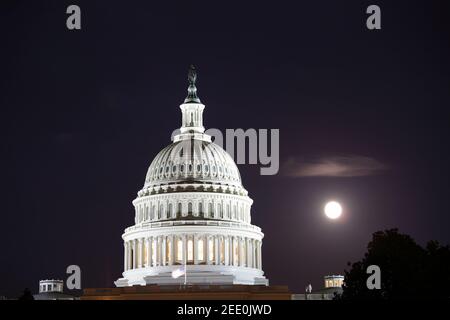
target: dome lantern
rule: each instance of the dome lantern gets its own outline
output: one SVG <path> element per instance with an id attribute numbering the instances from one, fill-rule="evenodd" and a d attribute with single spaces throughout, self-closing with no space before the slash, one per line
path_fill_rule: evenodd
<path id="1" fill-rule="evenodd" d="M 197 96 L 197 90 L 196 85 L 197 75 L 195 67 L 191 64 L 188 74 L 188 80 L 189 84 L 188 91 L 188 95 L 184 101 L 184 103 L 180 105 L 182 112 L 182 126 L 180 130 L 182 134 L 187 133 L 198 133 L 202 134 L 205 130 L 203 126 L 203 111 L 205 107 Z"/>

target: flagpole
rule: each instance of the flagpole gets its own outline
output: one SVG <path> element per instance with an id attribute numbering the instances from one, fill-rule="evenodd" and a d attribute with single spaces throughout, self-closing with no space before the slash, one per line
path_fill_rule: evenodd
<path id="1" fill-rule="evenodd" d="M 186 286 L 187 282 L 187 258 L 185 261 L 184 269 L 185 267 L 184 273 L 184 277 L 185 275 L 184 280 L 184 286 Z"/>

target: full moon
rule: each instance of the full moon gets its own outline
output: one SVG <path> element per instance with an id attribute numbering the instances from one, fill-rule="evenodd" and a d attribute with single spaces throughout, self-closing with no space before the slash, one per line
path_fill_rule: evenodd
<path id="1" fill-rule="evenodd" d="M 336 219 L 340 217 L 342 213 L 342 208 L 340 204 L 338 202 L 334 201 L 329 201 L 325 206 L 324 210 L 327 217 L 331 219 Z"/>

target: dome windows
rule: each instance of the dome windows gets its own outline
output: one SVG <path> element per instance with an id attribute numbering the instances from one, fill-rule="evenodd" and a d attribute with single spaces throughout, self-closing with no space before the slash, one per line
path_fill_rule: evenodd
<path id="1" fill-rule="evenodd" d="M 147 189 L 160 186 L 162 184 L 173 183 L 191 176 L 195 176 L 200 181 L 204 179 L 210 182 L 221 184 L 229 184 L 230 182 L 238 188 L 242 188 L 239 173 L 233 159 L 221 148 L 213 143 L 203 142 L 193 149 L 190 140 L 183 140 L 170 145 L 159 153 L 151 164 L 149 168 L 144 187 Z M 157 193 L 160 192 L 155 189 Z"/>

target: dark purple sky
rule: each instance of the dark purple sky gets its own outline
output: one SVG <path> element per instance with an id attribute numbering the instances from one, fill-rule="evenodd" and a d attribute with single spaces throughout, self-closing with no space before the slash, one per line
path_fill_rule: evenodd
<path id="1" fill-rule="evenodd" d="M 123 259 L 122 231 L 134 220 L 132 201 L 143 184 L 147 169 L 154 156 L 170 142 L 170 133 L 182 123 L 179 106 L 186 94 L 186 72 L 190 63 L 197 65 L 199 96 L 206 105 L 204 117 L 206 126 L 216 128 L 280 128 L 280 161 L 308 159 L 351 159 L 364 157 L 383 165 L 385 169 L 366 176 L 350 177 L 293 177 L 283 170 L 276 176 L 259 176 L 259 166 L 239 166 L 244 184 L 253 200 L 252 221 L 265 232 L 263 248 L 263 267 L 271 283 L 289 285 L 293 291 L 302 292 L 310 281 L 316 289 L 321 287 L 323 275 L 343 272 L 347 262 L 361 258 L 372 232 L 396 226 L 422 243 L 432 238 L 449 244 L 450 143 L 450 37 L 448 17 L 450 10 L 446 1 L 310 1 L 236 3 L 211 1 L 157 6 L 154 1 L 34 1 L 2 0 L 0 6 L 0 93 L 2 149 L 0 295 L 16 296 L 25 286 L 37 291 L 39 279 L 65 277 L 65 268 L 71 264 L 81 265 L 83 287 L 110 287 L 121 274 Z M 365 27 L 365 7 L 375 2 L 382 8 L 382 31 L 368 31 Z M 77 3 L 82 9 L 82 30 L 74 32 L 65 29 L 66 6 Z M 332 222 L 323 217 L 322 206 L 330 197 L 343 202 L 345 211 L 342 220 Z"/>

